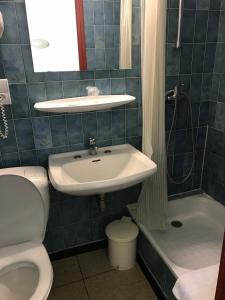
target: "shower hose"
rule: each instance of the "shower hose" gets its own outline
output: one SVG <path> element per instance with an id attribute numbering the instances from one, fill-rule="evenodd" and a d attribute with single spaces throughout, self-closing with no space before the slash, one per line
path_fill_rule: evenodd
<path id="1" fill-rule="evenodd" d="M 169 179 L 172 183 L 177 185 L 185 183 L 190 177 L 194 168 L 195 162 L 195 153 L 194 136 L 194 132 L 193 117 L 191 101 L 188 95 L 182 91 L 183 92 L 179 92 L 174 98 L 174 108 L 173 113 L 172 120 L 169 132 L 167 144 L 166 146 L 167 150 L 167 156 L 169 153 L 169 146 L 171 142 L 172 133 L 175 125 L 175 122 L 177 111 L 178 95 L 182 96 L 187 100 L 189 108 L 189 112 L 191 128 L 192 150 L 192 163 L 190 169 L 186 175 L 185 176 L 185 177 L 180 180 L 178 179 L 174 179 L 168 167 L 167 170 L 167 175 Z"/>

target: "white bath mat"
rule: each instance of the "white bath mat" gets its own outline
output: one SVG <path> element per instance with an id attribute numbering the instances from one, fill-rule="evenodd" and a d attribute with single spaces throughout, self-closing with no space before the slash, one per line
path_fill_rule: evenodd
<path id="1" fill-rule="evenodd" d="M 175 285 L 173 289 L 173 293 L 178 300 L 197 300 L 201 299 L 208 300 L 214 300 L 217 282 L 219 268 L 219 264 L 186 273 L 178 278 Z"/>

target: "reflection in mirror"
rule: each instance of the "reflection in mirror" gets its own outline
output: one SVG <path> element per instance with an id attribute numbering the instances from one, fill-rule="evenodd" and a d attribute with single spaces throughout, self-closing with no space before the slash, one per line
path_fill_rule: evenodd
<path id="1" fill-rule="evenodd" d="M 92 0 L 84 0 L 84 13 L 85 33 L 86 37 L 87 59 L 88 70 L 105 69 L 119 69 L 119 54 L 120 32 L 120 1 L 110 1 L 100 0 L 96 1 Z"/>
<path id="2" fill-rule="evenodd" d="M 84 0 L 84 17 L 86 41 L 87 53 L 87 64 L 89 70 L 104 69 L 128 69 L 132 68 L 131 56 L 132 46 L 132 0 L 97 0 L 99 1 L 91 0 Z M 119 61 L 121 57 L 121 63 Z"/>
<path id="3" fill-rule="evenodd" d="M 119 68 L 122 69 L 131 69 L 132 67 L 132 1 L 130 0 L 121 0 L 120 11 L 120 55 Z"/>
<path id="4" fill-rule="evenodd" d="M 68 71 L 91 70 L 128 69 L 132 68 L 132 0 L 59 0 L 55 1 L 49 0 L 25 0 L 26 4 L 29 31 L 31 43 L 34 71 L 37 72 L 60 71 Z"/>

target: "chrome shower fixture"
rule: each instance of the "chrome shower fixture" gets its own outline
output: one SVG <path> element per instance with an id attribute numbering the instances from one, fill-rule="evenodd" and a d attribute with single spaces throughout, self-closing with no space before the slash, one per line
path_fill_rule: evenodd
<path id="1" fill-rule="evenodd" d="M 1 38 L 4 32 L 4 22 L 2 13 L 0 10 L 0 38 Z"/>
<path id="2" fill-rule="evenodd" d="M 187 101 L 189 109 L 188 114 L 188 116 L 190 120 L 190 124 L 192 148 L 192 163 L 190 168 L 187 174 L 181 180 L 176 178 L 173 178 L 173 175 L 169 169 L 168 167 L 167 170 L 167 175 L 169 179 L 172 183 L 177 185 L 182 184 L 188 180 L 191 176 L 195 165 L 195 144 L 194 127 L 193 118 L 192 105 L 190 97 L 186 93 L 181 90 L 184 85 L 185 84 L 175 85 L 174 89 L 170 90 L 166 92 L 166 100 L 171 101 L 174 103 L 174 107 L 173 111 L 172 120 L 170 127 L 169 132 L 166 148 L 167 148 L 167 154 L 169 154 L 169 148 L 172 137 L 172 134 L 175 129 L 176 131 L 176 120 L 178 101 L 181 99 L 180 96 L 186 101 Z"/>
<path id="3" fill-rule="evenodd" d="M 175 101 L 177 99 L 178 93 L 178 87 L 177 85 L 174 87 L 175 88 L 166 92 L 166 100 L 171 101 Z"/>
<path id="4" fill-rule="evenodd" d="M 178 24 L 177 33 L 177 37 L 176 46 L 175 44 L 176 49 L 179 49 L 181 45 L 181 30 L 183 15 L 183 0 L 179 0 L 179 9 Z"/>
<path id="5" fill-rule="evenodd" d="M 176 85 L 173 87 L 175 88 L 165 92 L 167 93 L 165 94 L 167 102 L 168 101 L 173 101 L 177 100 L 178 94 L 182 93 L 182 92 L 184 85 L 183 83 Z"/>

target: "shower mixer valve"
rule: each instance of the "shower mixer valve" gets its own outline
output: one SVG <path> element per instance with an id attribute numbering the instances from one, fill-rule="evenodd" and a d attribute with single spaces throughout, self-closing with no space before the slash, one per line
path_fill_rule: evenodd
<path id="1" fill-rule="evenodd" d="M 184 87 L 184 84 L 178 84 L 180 85 L 175 85 L 174 89 L 170 90 L 166 92 L 166 100 L 171 101 L 175 101 L 177 98 L 179 93 L 182 92 L 182 88 Z"/>

